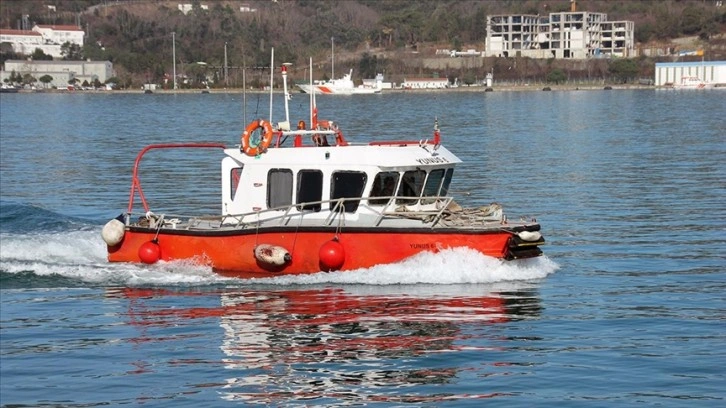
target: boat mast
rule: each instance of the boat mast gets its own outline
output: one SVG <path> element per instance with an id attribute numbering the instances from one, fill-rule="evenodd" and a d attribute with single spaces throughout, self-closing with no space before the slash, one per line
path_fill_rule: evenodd
<path id="1" fill-rule="evenodd" d="M 228 70 L 227 51 L 227 42 L 225 42 L 224 47 L 224 75 L 225 87 L 228 87 Z"/>
<path id="2" fill-rule="evenodd" d="M 310 121 L 309 121 L 311 128 L 311 130 L 314 126 L 313 122 L 314 108 L 315 98 L 314 100 L 315 89 L 313 86 L 313 71 L 312 58 L 313 57 L 309 58 L 309 74 L 310 88 L 313 92 L 310 92 L 310 101 L 309 105 L 310 113 Z"/>
<path id="3" fill-rule="evenodd" d="M 175 32 L 172 32 L 173 53 L 173 89 L 176 90 L 177 88 L 176 67 L 176 63 L 175 42 Z"/>
<path id="4" fill-rule="evenodd" d="M 270 91 L 269 114 L 269 122 L 272 123 L 273 103 L 273 96 L 274 64 L 274 46 L 271 51 L 270 75 Z"/>
<path id="5" fill-rule="evenodd" d="M 333 80 L 335 78 L 334 71 L 334 37 L 331 37 L 331 78 L 329 79 Z"/>
<path id="6" fill-rule="evenodd" d="M 282 66 L 283 88 L 284 92 L 285 110 L 285 120 L 288 128 L 289 128 L 289 102 L 290 96 L 288 92 L 287 81 L 287 68 L 293 64 L 290 63 L 283 63 Z M 290 129 L 282 129 L 284 130 L 288 130 Z"/>

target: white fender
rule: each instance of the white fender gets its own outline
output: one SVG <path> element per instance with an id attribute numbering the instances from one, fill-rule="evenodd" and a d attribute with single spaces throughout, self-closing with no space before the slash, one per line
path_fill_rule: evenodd
<path id="1" fill-rule="evenodd" d="M 521 240 L 532 242 L 540 240 L 541 236 L 541 233 L 537 231 L 522 231 L 518 233 L 519 238 L 523 239 Z"/>
<path id="2" fill-rule="evenodd" d="M 292 258 L 289 252 L 284 247 L 265 244 L 261 244 L 256 247 L 254 251 L 254 255 L 257 260 L 263 263 L 280 266 L 290 262 Z"/>
<path id="3" fill-rule="evenodd" d="M 125 232 L 125 227 L 124 223 L 117 219 L 113 219 L 106 223 L 102 230 L 101 234 L 103 239 L 108 246 L 114 246 L 118 244 L 123 240 Z"/>

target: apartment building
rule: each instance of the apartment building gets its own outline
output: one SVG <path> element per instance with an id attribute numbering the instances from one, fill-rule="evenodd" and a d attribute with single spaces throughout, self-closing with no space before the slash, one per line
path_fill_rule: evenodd
<path id="1" fill-rule="evenodd" d="M 497 15 L 487 16 L 487 31 L 485 56 L 510 57 L 518 56 L 536 58 L 569 58 L 573 59 L 627 57 L 635 57 L 634 36 L 634 23 L 630 21 L 607 21 L 607 14 L 582 11 L 550 13 L 546 16 L 526 14 L 516 15 Z"/>

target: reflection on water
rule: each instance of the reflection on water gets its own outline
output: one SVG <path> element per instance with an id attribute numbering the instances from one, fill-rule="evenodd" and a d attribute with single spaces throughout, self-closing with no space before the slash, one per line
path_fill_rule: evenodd
<path id="1" fill-rule="evenodd" d="M 275 404 L 284 402 L 314 400 L 318 403 L 339 401 L 360 402 L 422 402 L 495 397 L 502 393 L 456 395 L 435 393 L 436 385 L 456 383 L 465 363 L 460 362 L 471 353 L 497 355 L 506 339 L 490 329 L 498 325 L 539 317 L 541 307 L 536 288 L 522 282 L 499 287 L 475 285 L 428 286 L 323 288 L 290 290 L 226 289 L 211 293 L 207 291 L 126 288 L 109 290 L 106 295 L 128 299 L 128 323 L 139 328 L 140 336 L 130 340 L 141 344 L 148 341 L 168 341 L 169 337 L 152 335 L 153 329 L 186 325 L 194 319 L 217 319 L 222 332 L 220 348 L 223 354 L 220 364 L 228 371 L 228 377 L 198 386 L 218 387 L 223 399 Z M 220 304 L 206 307 L 169 307 L 168 299 L 175 296 L 201 297 Z M 488 361 L 492 367 L 505 367 L 510 364 L 505 361 Z M 176 364 L 197 364 L 201 361 L 180 361 Z M 143 372 L 143 364 L 135 364 Z"/>

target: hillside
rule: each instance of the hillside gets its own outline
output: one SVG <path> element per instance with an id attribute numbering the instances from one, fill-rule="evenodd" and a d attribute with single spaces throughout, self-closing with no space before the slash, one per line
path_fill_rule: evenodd
<path id="1" fill-rule="evenodd" d="M 158 82 L 172 71 L 172 52 L 175 47 L 178 70 L 191 78 L 214 77 L 219 85 L 223 81 L 226 50 L 229 86 L 240 84 L 242 67 L 250 69 L 249 81 L 264 81 L 264 75 L 255 75 L 255 69 L 269 65 L 270 47 L 275 47 L 276 60 L 293 62 L 293 77 L 304 78 L 310 56 L 315 61 L 315 72 L 330 73 L 331 44 L 335 46 L 336 72 L 355 67 L 357 77 L 372 77 L 378 72 L 384 72 L 390 81 L 405 75 L 443 75 L 462 78 L 465 74 L 480 77 L 495 67 L 497 61 L 484 62 L 478 66 L 457 68 L 451 63 L 444 70 L 418 62 L 424 57 L 436 57 L 436 49 L 484 49 L 486 15 L 515 13 L 544 14 L 571 9 L 571 1 L 497 0 L 484 1 L 426 0 L 413 1 L 393 0 L 304 0 L 188 1 L 193 7 L 185 14 L 177 8 L 181 1 L 135 0 L 131 1 L 93 0 L 26 0 L 0 2 L 0 28 L 20 28 L 25 14 L 29 24 L 80 24 L 87 34 L 82 57 L 113 62 L 121 81 L 130 86 L 146 81 Z M 624 19 L 635 21 L 635 35 L 640 47 L 655 48 L 677 47 L 671 40 L 690 35 L 693 41 L 683 47 L 704 48 L 706 59 L 725 59 L 724 38 L 720 34 L 726 32 L 726 7 L 718 7 L 715 1 L 691 0 L 640 1 L 578 0 L 577 10 L 605 12 L 611 20 Z M 497 70 L 500 79 L 543 77 L 552 66 L 544 61 L 522 61 L 514 74 L 510 69 Z M 597 74 L 607 75 L 607 61 L 594 61 L 590 63 L 557 61 L 570 77 Z M 653 60 L 640 58 L 637 62 L 641 75 L 647 75 L 648 67 L 652 70 Z M 3 46 L 3 60 L 14 57 Z M 55 3 L 55 11 L 47 7 L 49 3 Z M 176 43 L 172 48 L 172 32 Z"/>

